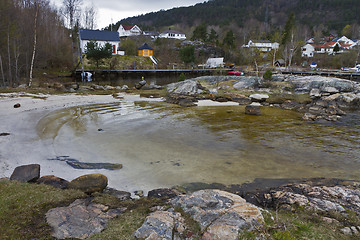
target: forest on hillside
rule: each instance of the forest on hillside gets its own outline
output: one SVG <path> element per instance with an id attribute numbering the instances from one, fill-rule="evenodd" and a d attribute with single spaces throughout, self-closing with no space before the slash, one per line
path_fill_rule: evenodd
<path id="1" fill-rule="evenodd" d="M 289 13 L 293 13 L 296 17 L 296 24 L 305 29 L 309 36 L 315 32 L 320 31 L 324 34 L 340 34 L 345 25 L 352 25 L 354 29 L 351 37 L 358 38 L 360 33 L 356 30 L 360 23 L 360 14 L 357 13 L 360 8 L 360 0 L 319 0 L 315 1 L 311 0 L 210 0 L 206 2 L 194 5 L 196 6 L 175 8 L 170 10 L 151 13 L 121 20 L 116 25 L 117 27 L 121 23 L 129 23 L 141 25 L 146 30 L 160 30 L 172 26 L 178 26 L 184 29 L 189 29 L 190 27 L 205 23 L 209 26 L 217 26 L 221 28 L 225 28 L 231 25 L 247 33 L 244 35 L 257 35 L 264 38 L 267 34 L 281 29 L 285 24 Z"/>

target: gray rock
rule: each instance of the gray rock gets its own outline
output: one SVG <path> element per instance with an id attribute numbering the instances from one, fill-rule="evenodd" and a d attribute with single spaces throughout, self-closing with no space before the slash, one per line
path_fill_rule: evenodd
<path id="1" fill-rule="evenodd" d="M 259 209 L 253 205 L 245 201 L 244 199 L 237 195 L 222 191 L 209 189 L 207 190 L 201 190 L 185 196 L 181 196 L 171 201 L 174 206 L 182 208 L 184 212 L 190 214 L 195 221 L 199 223 L 201 229 L 205 231 L 203 235 L 203 239 L 237 239 L 239 232 L 249 229 L 262 223 L 263 223 L 263 218 Z"/>
<path id="2" fill-rule="evenodd" d="M 339 204 L 328 200 L 316 198 L 314 198 L 310 200 L 310 203 L 308 207 L 310 209 L 321 211 L 332 211 L 343 212 L 346 210 Z"/>
<path id="3" fill-rule="evenodd" d="M 343 233 L 343 234 L 351 236 L 352 234 L 351 229 L 348 227 L 346 227 L 339 230 Z"/>
<path id="4" fill-rule="evenodd" d="M 166 240 L 170 240 L 174 239 L 173 234 L 178 237 L 179 237 L 184 233 L 185 229 L 185 222 L 180 213 L 175 212 L 171 209 L 167 211 L 157 211 L 149 215 L 141 227 L 135 231 L 134 236 L 138 238 L 149 240 L 156 239 Z"/>
<path id="5" fill-rule="evenodd" d="M 313 76 L 290 76 L 292 77 L 288 77 L 288 81 L 295 85 L 295 91 L 300 91 L 310 92 L 311 90 L 312 89 L 317 88 L 315 89 L 320 89 L 320 91 L 324 90 L 328 87 L 331 87 L 336 89 L 337 91 L 342 92 L 355 92 L 359 91 L 360 87 L 358 83 L 348 80 L 346 80 L 338 78 L 331 77 Z"/>
<path id="6" fill-rule="evenodd" d="M 267 98 L 268 100 L 269 96 L 270 95 L 264 94 L 253 94 L 249 96 L 253 101 L 260 102 L 266 101 Z"/>
<path id="7" fill-rule="evenodd" d="M 35 182 L 40 176 L 40 165 L 38 164 L 32 164 L 28 165 L 25 165 L 16 167 L 13 172 L 10 178 L 10 180 L 16 180 L 22 182 Z"/>
<path id="8" fill-rule="evenodd" d="M 315 98 L 321 97 L 321 94 L 319 89 L 315 88 L 313 89 L 311 89 L 310 93 L 310 97 Z"/>
<path id="9" fill-rule="evenodd" d="M 78 91 L 91 91 L 94 89 L 88 86 L 79 86 Z"/>
<path id="10" fill-rule="evenodd" d="M 116 197 L 117 198 L 122 201 L 129 200 L 131 199 L 131 194 L 130 192 L 122 191 L 117 190 L 112 188 L 105 188 L 103 191 L 103 193 L 111 195 Z"/>
<path id="11" fill-rule="evenodd" d="M 326 87 L 324 87 L 320 89 L 322 93 L 323 92 L 332 94 L 336 93 L 339 93 L 339 90 L 334 87 L 328 86 Z"/>
<path id="12" fill-rule="evenodd" d="M 60 207 L 49 210 L 46 214 L 46 220 L 48 224 L 52 227 L 54 231 L 52 236 L 58 239 L 73 238 L 79 239 L 83 239 L 87 238 L 96 233 L 100 232 L 105 228 L 107 223 L 109 219 L 113 218 L 119 215 L 126 210 L 125 208 L 108 210 L 107 206 L 100 204 L 91 203 L 89 199 L 78 199 L 71 204 L 67 207 Z"/>
<path id="13" fill-rule="evenodd" d="M 254 88 L 258 87 L 261 81 L 259 78 L 255 77 L 242 77 L 232 86 L 236 89 L 243 89 Z"/>
<path id="14" fill-rule="evenodd" d="M 355 226 L 351 226 L 353 227 L 350 227 L 354 235 L 358 235 L 359 233 L 359 232 Z"/>
<path id="15" fill-rule="evenodd" d="M 315 121 L 317 119 L 317 115 L 309 113 L 305 113 L 302 118 L 304 121 Z"/>
<path id="16" fill-rule="evenodd" d="M 121 90 L 129 90 L 129 87 L 127 85 L 123 85 L 121 88 Z"/>
<path id="17" fill-rule="evenodd" d="M 182 82 L 172 83 L 167 85 L 167 91 L 172 94 L 189 95 L 194 95 L 198 94 L 198 90 L 199 90 L 201 86 L 197 81 L 189 79 L 190 80 L 180 81 Z"/>
<path id="18" fill-rule="evenodd" d="M 135 84 L 135 88 L 139 90 L 140 89 L 148 83 L 143 79 L 142 80 Z"/>
<path id="19" fill-rule="evenodd" d="M 107 84 L 104 88 L 104 90 L 115 90 L 116 88 L 112 86 L 108 85 Z"/>
<path id="20" fill-rule="evenodd" d="M 155 189 L 148 192 L 148 197 L 158 198 L 163 199 L 171 199 L 176 197 L 177 195 L 178 197 L 178 192 L 173 189 L 163 188 L 159 189 Z"/>

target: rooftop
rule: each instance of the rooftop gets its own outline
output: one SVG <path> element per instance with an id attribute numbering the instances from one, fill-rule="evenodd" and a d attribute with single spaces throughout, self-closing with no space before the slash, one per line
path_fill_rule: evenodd
<path id="1" fill-rule="evenodd" d="M 120 41 L 120 38 L 118 32 L 110 31 L 91 30 L 85 29 L 80 29 L 79 31 L 80 39 L 82 40 L 86 40 L 105 41 Z"/>

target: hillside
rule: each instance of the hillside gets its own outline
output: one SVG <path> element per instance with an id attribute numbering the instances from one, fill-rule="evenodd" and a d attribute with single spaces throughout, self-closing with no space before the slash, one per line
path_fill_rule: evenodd
<path id="1" fill-rule="evenodd" d="M 360 6 L 360 0 L 319 0 L 315 1 L 307 0 L 225 0 L 211 0 L 206 2 L 194 5 L 196 6 L 176 8 L 165 11 L 164 10 L 121 20 L 114 26 L 118 27 L 120 23 L 125 23 L 138 24 L 145 30 L 161 30 L 173 26 L 181 27 L 190 33 L 190 28 L 204 22 L 209 26 L 217 26 L 223 28 L 231 25 L 238 28 L 242 32 L 247 29 L 248 34 L 258 35 L 275 31 L 282 28 L 285 23 L 290 12 L 295 13 L 297 25 L 302 26 L 302 32 L 313 32 L 320 31 L 324 33 L 336 33 L 340 34 L 346 24 L 358 26 L 360 22 L 360 15 L 356 13 Z M 354 30 L 354 35 L 359 35 L 359 31 Z"/>

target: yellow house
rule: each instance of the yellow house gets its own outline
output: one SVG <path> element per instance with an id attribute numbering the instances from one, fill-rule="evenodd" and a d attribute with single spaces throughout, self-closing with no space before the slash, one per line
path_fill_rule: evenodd
<path id="1" fill-rule="evenodd" d="M 138 49 L 138 56 L 142 56 L 147 57 L 153 56 L 153 50 L 150 46 L 149 47 L 147 43 L 143 43 L 145 44 L 139 48 Z"/>

